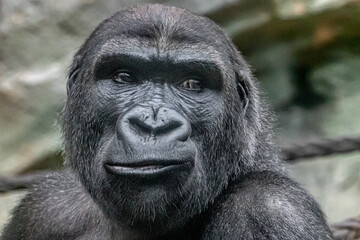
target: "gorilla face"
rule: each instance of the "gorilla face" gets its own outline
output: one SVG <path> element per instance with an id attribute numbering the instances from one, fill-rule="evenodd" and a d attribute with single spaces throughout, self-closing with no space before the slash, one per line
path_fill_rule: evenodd
<path id="1" fill-rule="evenodd" d="M 99 25 L 76 55 L 69 74 L 68 91 L 68 100 L 63 112 L 62 120 L 67 157 L 71 167 L 77 172 L 84 186 L 106 214 L 125 225 L 148 228 L 154 225 L 172 229 L 203 210 L 220 194 L 231 178 L 246 170 L 251 164 L 253 144 L 256 115 L 252 110 L 251 82 L 246 82 L 249 70 L 233 46 L 217 25 L 205 18 L 193 15 L 189 11 L 155 5 L 120 11 Z"/>

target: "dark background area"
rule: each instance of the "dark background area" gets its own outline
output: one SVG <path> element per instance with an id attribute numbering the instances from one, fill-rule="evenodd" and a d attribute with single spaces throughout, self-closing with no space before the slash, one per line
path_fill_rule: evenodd
<path id="1" fill-rule="evenodd" d="M 277 115 L 276 128 L 279 145 L 286 146 L 323 137 L 333 138 L 348 135 L 360 135 L 360 0 L 182 0 L 137 1 L 93 0 L 0 0 L 0 175 L 5 176 L 25 173 L 40 169 L 59 169 L 62 164 L 60 130 L 56 123 L 65 99 L 65 86 L 67 69 L 73 54 L 98 23 L 118 9 L 140 3 L 160 3 L 183 7 L 200 14 L 208 16 L 223 27 L 252 66 L 268 102 Z M 360 152 L 300 161 L 289 166 L 290 173 L 319 201 L 331 223 L 360 213 Z M 24 193 L 20 191 L 0 195 L 0 229 L 9 216 L 9 211 Z"/>

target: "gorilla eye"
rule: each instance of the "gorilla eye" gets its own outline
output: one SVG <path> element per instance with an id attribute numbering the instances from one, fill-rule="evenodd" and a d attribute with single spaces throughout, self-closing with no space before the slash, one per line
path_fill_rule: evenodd
<path id="1" fill-rule="evenodd" d="M 119 72 L 117 73 L 112 77 L 113 81 L 120 83 L 124 83 L 133 82 L 134 80 L 130 74 L 126 72 Z"/>
<path id="2" fill-rule="evenodd" d="M 200 81 L 192 79 L 189 79 L 185 81 L 180 84 L 180 86 L 184 88 L 189 90 L 193 90 L 200 91 L 202 86 L 201 85 Z"/>

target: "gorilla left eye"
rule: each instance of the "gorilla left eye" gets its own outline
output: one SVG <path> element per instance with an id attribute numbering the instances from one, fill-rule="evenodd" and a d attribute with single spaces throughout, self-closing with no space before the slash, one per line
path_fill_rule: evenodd
<path id="1" fill-rule="evenodd" d="M 202 87 L 200 81 L 193 79 L 190 79 L 186 80 L 180 84 L 180 86 L 186 89 L 193 90 L 197 90 L 197 91 L 201 90 Z"/>
<path id="2" fill-rule="evenodd" d="M 125 72 L 119 72 L 117 73 L 112 77 L 113 81 L 120 83 L 124 83 L 133 82 L 134 80 L 133 78 L 129 73 Z"/>

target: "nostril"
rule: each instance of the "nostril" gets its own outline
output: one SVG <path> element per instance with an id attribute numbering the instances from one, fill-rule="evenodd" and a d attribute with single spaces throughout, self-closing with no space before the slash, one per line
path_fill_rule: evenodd
<path id="1" fill-rule="evenodd" d="M 170 133 L 181 127 L 182 123 L 178 121 L 171 121 L 167 123 L 166 123 L 155 128 L 154 129 L 154 135 L 157 136 L 165 135 Z M 162 120 L 163 123 L 166 121 Z"/>
<path id="2" fill-rule="evenodd" d="M 153 127 L 140 120 L 139 118 L 133 117 L 128 119 L 129 122 L 131 127 L 140 134 L 151 134 L 153 130 Z"/>

